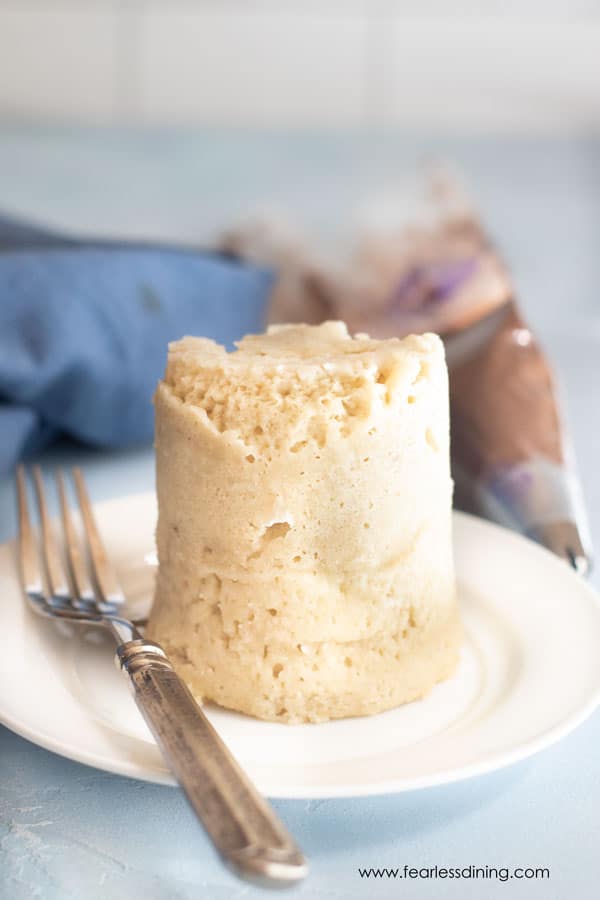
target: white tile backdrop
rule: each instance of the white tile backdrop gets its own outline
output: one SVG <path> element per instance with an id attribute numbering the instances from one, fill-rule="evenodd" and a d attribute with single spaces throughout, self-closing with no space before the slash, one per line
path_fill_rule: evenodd
<path id="1" fill-rule="evenodd" d="M 0 119 L 140 125 L 230 124 L 302 127 L 381 124 L 464 131 L 600 131 L 600 0 L 321 0 L 0 0 Z"/>

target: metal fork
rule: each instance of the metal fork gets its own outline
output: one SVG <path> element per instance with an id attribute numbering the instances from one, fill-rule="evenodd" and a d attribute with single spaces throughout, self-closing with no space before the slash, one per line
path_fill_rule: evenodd
<path id="1" fill-rule="evenodd" d="M 274 888 L 293 884 L 307 875 L 307 862 L 269 804 L 262 798 L 229 752 L 182 681 L 178 678 L 161 646 L 143 637 L 134 624 L 119 613 L 126 600 L 102 543 L 81 471 L 74 468 L 73 477 L 80 510 L 84 541 L 82 546 L 70 512 L 63 473 L 57 471 L 56 480 L 60 502 L 65 565 L 55 530 L 49 516 L 41 468 L 35 466 L 33 474 L 41 531 L 40 542 L 43 565 L 39 563 L 38 544 L 29 512 L 25 470 L 21 465 L 17 471 L 20 560 L 24 590 L 34 611 L 52 619 L 107 627 L 117 641 L 116 662 L 129 681 L 137 704 L 167 762 L 224 861 L 241 877 Z"/>

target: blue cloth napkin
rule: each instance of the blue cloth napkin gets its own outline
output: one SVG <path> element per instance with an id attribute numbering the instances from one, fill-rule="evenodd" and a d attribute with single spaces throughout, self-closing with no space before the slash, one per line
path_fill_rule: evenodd
<path id="1" fill-rule="evenodd" d="M 206 335 L 228 346 L 242 335 L 263 330 L 273 279 L 272 273 L 196 250 L 120 243 L 78 241 L 0 217 L 0 474 L 8 471 L 18 459 L 40 449 L 61 433 L 101 447 L 119 447 L 151 440 L 153 431 L 152 395 L 165 366 L 168 342 L 187 334 Z"/>

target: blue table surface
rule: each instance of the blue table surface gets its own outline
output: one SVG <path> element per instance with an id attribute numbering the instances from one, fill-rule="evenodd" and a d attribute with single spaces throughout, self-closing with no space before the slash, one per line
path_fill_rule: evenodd
<path id="1" fill-rule="evenodd" d="M 346 221 L 354 204 L 373 190 L 388 190 L 423 157 L 448 157 L 463 167 L 485 216 L 512 267 L 526 313 L 552 356 L 562 383 L 596 545 L 600 546 L 600 428 L 597 409 L 600 380 L 600 143 L 590 138 L 441 138 L 398 134 L 300 134 L 113 132 L 14 128 L 0 129 L 0 203 L 9 211 L 90 234 L 201 240 L 257 208 L 295 209 L 300 220 L 325 243 L 334 243 L 340 221 Z M 532 759 L 495 774 L 444 787 L 379 798 L 317 801 L 278 801 L 274 804 L 311 860 L 311 875 L 294 896 L 340 900 L 368 897 L 540 898 L 597 898 L 600 894 L 600 876 L 597 865 L 600 813 L 600 717 L 597 712 L 572 735 Z M 0 728 L 0 897 L 4 900 L 119 900 L 139 895 L 149 900 L 216 900 L 267 895 L 262 890 L 237 882 L 220 864 L 178 790 L 128 780 L 69 762 Z M 43 460 L 82 464 L 95 500 L 151 488 L 154 480 L 151 447 L 110 454 L 64 444 L 44 454 Z M 406 866 L 548 867 L 550 880 L 364 880 L 357 868 Z M 0 540 L 8 540 L 16 532 L 11 483 L 0 482 Z M 598 572 L 590 580 L 599 587 Z"/>

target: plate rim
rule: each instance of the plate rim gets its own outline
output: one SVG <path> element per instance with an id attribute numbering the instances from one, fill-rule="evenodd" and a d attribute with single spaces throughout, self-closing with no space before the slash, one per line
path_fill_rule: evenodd
<path id="1" fill-rule="evenodd" d="M 275 782 L 267 787 L 266 796 L 275 799 L 333 799 L 389 795 L 454 783 L 498 771 L 532 756 L 551 746 L 572 732 L 590 717 L 600 704 L 600 679 L 594 690 L 568 715 L 552 726 L 515 747 L 494 753 L 478 761 L 452 767 L 435 772 L 407 778 L 394 778 L 379 782 L 341 783 L 313 786 L 300 783 L 291 787 Z M 0 702 L 0 724 L 32 743 L 59 756 L 100 771 L 164 786 L 178 786 L 170 772 L 144 768 L 140 763 L 124 759 L 118 760 L 62 742 L 56 737 L 30 724 L 18 716 L 7 713 Z M 464 520 L 470 523 L 469 527 L 481 529 L 516 544 L 520 550 L 536 555 L 547 565 L 564 567 L 566 563 L 545 548 L 522 535 L 498 524 L 462 511 L 453 510 L 453 519 Z M 110 507 L 133 502 L 157 502 L 153 491 L 144 491 L 110 497 L 95 504 L 101 515 L 110 515 Z M 600 612 L 600 594 L 579 575 L 572 571 L 573 578 L 577 579 L 579 588 Z M 0 545 L 0 553 L 15 553 L 16 538 Z"/>

